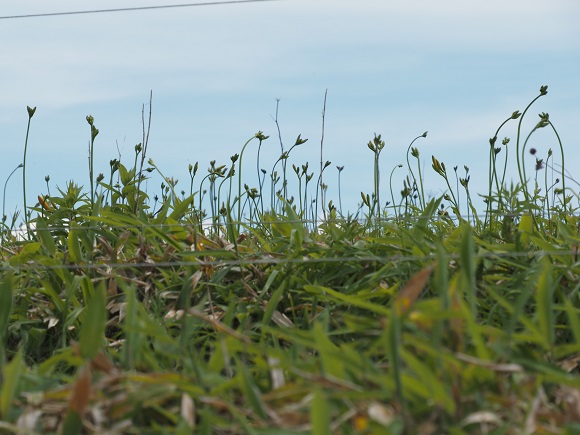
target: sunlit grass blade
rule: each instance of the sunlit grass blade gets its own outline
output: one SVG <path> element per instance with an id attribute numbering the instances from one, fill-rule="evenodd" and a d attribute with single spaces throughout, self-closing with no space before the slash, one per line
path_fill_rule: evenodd
<path id="1" fill-rule="evenodd" d="M 0 419 L 6 421 L 12 420 L 11 412 L 15 403 L 14 400 L 19 390 L 20 386 L 21 377 L 26 368 L 24 360 L 24 353 L 21 347 L 16 353 L 11 361 L 2 367 L 2 383 L 0 386 Z"/>
<path id="2" fill-rule="evenodd" d="M 263 419 L 267 419 L 267 412 L 261 396 L 261 394 L 250 373 L 242 362 L 238 361 L 237 365 L 239 372 L 239 378 L 244 395 L 246 399 L 256 415 Z"/>
<path id="3" fill-rule="evenodd" d="M 555 337 L 554 324 L 554 311 L 553 307 L 554 303 L 553 299 L 554 285 L 552 266 L 548 258 L 544 256 L 540 262 L 540 273 L 538 279 L 536 291 L 536 304 L 538 324 L 547 349 L 552 349 Z"/>
<path id="4" fill-rule="evenodd" d="M 330 405 L 325 393 L 321 388 L 318 387 L 314 389 L 312 400 L 310 406 L 310 417 L 312 428 L 311 434 L 315 435 L 328 435 L 332 433 L 331 430 Z"/>
<path id="5" fill-rule="evenodd" d="M 86 360 L 91 360 L 97 355 L 103 344 L 106 320 L 106 294 L 103 280 L 94 290 L 92 296 L 88 301 L 85 310 L 83 322 L 81 326 L 79 341 L 79 347 L 81 356 Z"/>
<path id="6" fill-rule="evenodd" d="M 462 232 L 462 238 L 460 254 L 461 260 L 461 264 L 466 286 L 465 291 L 472 318 L 477 318 L 477 294 L 475 270 L 476 265 L 475 252 L 475 248 L 472 229 L 470 225 L 464 222 Z"/>
<path id="7" fill-rule="evenodd" d="M 321 322 L 316 322 L 313 327 L 312 332 L 316 344 L 316 348 L 319 353 L 324 373 L 340 379 L 345 379 L 345 369 L 343 361 L 340 357 L 341 351 L 328 337 Z"/>
<path id="8" fill-rule="evenodd" d="M 1 375 L 7 355 L 7 344 L 6 342 L 11 311 L 12 311 L 13 291 L 14 282 L 12 273 L 6 273 L 0 279 L 0 373 Z"/>

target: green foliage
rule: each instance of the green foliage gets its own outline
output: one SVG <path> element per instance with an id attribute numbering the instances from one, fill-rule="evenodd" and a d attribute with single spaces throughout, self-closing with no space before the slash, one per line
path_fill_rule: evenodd
<path id="1" fill-rule="evenodd" d="M 308 165 L 292 165 L 299 182 L 295 200 L 285 175 L 291 149 L 307 142 L 298 135 L 295 145 L 282 153 L 271 172 L 272 196 L 268 207 L 259 153 L 266 136 L 259 131 L 226 166 L 213 161 L 195 191 L 198 165 L 190 165 L 189 192 L 178 192 L 177 180 L 164 176 L 152 160 L 144 168 L 146 145 L 137 144 L 131 166 L 112 159 L 109 180 L 93 176 L 93 144 L 98 132 L 91 117 L 90 193 L 72 181 L 56 195 L 40 195 L 23 237 L 17 237 L 3 224 L 0 287 L 0 416 L 7 431 L 25 422 L 27 432 L 192 433 L 440 433 L 537 432 L 574 433 L 580 399 L 580 310 L 579 221 L 562 180 L 561 188 L 526 179 L 522 158 L 531 134 L 521 141 L 521 122 L 530 106 L 512 114 L 490 139 L 490 164 L 485 216 L 479 216 L 469 193 L 469 167 L 461 178 L 454 167 L 456 191 L 447 165 L 432 155 L 432 169 L 445 180 L 446 192 L 439 198 L 425 198 L 419 150 L 410 144 L 407 150 L 408 170 L 397 205 L 390 177 L 391 203 L 381 202 L 379 154 L 386 145 L 379 134 L 367 145 L 374 153 L 372 194 L 361 192 L 362 206 L 355 215 L 343 215 L 341 209 L 316 203 L 324 190 L 321 173 L 314 197 L 308 195 Z M 515 146 L 520 182 L 506 186 L 507 138 L 499 149 L 494 144 L 503 125 L 518 118 L 520 122 Z M 242 178 L 243 153 L 251 140 L 259 139 L 257 168 L 259 187 L 249 187 Z M 140 188 L 152 171 L 162 177 L 161 193 L 152 197 Z M 535 130 L 553 125 L 547 114 L 542 114 Z M 409 155 L 417 160 L 417 175 L 410 166 Z M 465 189 L 462 209 L 460 185 Z M 315 214 L 322 209 L 324 222 Z"/>

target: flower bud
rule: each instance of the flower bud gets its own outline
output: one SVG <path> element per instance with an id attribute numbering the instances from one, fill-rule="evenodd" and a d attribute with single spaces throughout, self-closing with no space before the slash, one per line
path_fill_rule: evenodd
<path id="1" fill-rule="evenodd" d="M 306 142 L 307 142 L 308 139 L 301 139 L 301 135 L 298 135 L 297 140 L 296 138 L 295 146 L 300 145 Z"/>

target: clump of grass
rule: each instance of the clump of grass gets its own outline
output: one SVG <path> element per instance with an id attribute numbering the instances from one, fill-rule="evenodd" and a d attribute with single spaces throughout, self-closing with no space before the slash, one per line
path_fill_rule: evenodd
<path id="1" fill-rule="evenodd" d="M 8 431 L 25 422 L 27 433 L 128 432 L 270 433 L 275 430 L 296 433 L 404 433 L 418 431 L 445 433 L 534 432 L 548 427 L 559 433 L 573 433 L 575 404 L 561 399 L 577 396 L 579 387 L 577 357 L 580 347 L 577 219 L 568 200 L 547 201 L 549 184 L 544 180 L 544 192 L 526 192 L 527 184 L 504 185 L 505 165 L 499 168 L 492 142 L 485 220 L 480 220 L 470 195 L 468 167 L 452 188 L 444 162 L 432 157 L 433 169 L 445 180 L 446 192 L 440 198 L 425 199 L 418 151 L 407 149 L 418 162 L 418 179 L 409 165 L 398 204 L 393 192 L 394 167 L 389 177 L 392 206 L 380 204 L 379 159 L 380 136 L 375 136 L 373 194 L 360 193 L 367 216 L 344 214 L 329 201 L 326 218 L 318 223 L 317 202 L 324 185 L 320 171 L 315 196 L 308 196 L 309 164 L 292 166 L 299 183 L 295 201 L 283 170 L 283 184 L 269 210 L 263 210 L 263 175 L 258 158 L 258 188 L 242 179 L 242 150 L 225 166 L 212 161 L 196 188 L 197 163 L 189 168 L 189 194 L 176 192 L 177 180 L 166 176 L 151 158 L 143 167 L 144 148 L 136 147 L 132 167 L 111 159 L 108 184 L 97 178 L 101 191 L 87 194 L 73 182 L 33 207 L 28 240 L 18 240 L 9 233 L 3 236 L 0 272 L 0 418 Z M 151 200 L 139 183 L 157 174 L 162 178 L 161 192 Z M 463 218 L 459 201 L 459 184 L 466 192 L 467 219 Z M 250 140 L 259 139 L 258 154 L 265 136 L 261 131 Z"/>

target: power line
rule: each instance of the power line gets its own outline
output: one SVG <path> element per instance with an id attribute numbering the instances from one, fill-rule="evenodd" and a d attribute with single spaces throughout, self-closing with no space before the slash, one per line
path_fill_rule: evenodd
<path id="1" fill-rule="evenodd" d="M 188 7 L 205 6 L 227 5 L 232 4 L 251 3 L 264 2 L 279 1 L 277 0 L 225 0 L 227 1 L 178 4 L 171 5 L 149 6 L 135 7 L 97 10 L 76 11 L 30 14 L 22 15 L 4 16 L 0 16 L 0 20 L 24 18 L 48 17 L 55 16 L 75 15 L 101 13 L 122 12 L 132 11 L 149 10 L 159 9 L 178 8 Z"/>

